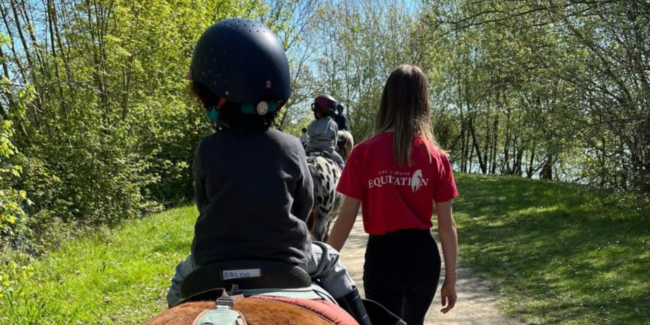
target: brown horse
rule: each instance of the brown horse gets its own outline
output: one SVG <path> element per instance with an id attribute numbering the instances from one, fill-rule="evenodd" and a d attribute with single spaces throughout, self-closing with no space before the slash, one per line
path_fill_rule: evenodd
<path id="1" fill-rule="evenodd" d="M 318 300 L 305 304 L 303 299 L 298 299 L 252 296 L 248 298 L 233 299 L 232 310 L 236 311 L 241 314 L 241 319 L 227 324 L 215 322 L 206 323 L 213 325 L 282 325 L 286 324 L 297 325 L 359 325 L 352 317 L 336 305 L 324 300 Z M 199 317 L 207 311 L 213 311 L 216 305 L 214 300 L 202 300 L 204 301 L 187 302 L 159 314 L 145 325 L 207 325 L 203 322 L 197 322 Z M 373 325 L 407 325 L 403 321 L 382 306 L 372 301 L 364 300 L 364 304 Z"/>
<path id="2" fill-rule="evenodd" d="M 358 324 L 337 305 L 325 306 L 327 308 L 336 308 L 340 310 L 338 318 L 334 319 L 328 319 L 322 315 L 301 306 L 286 302 L 269 299 L 251 297 L 239 299 L 234 305 L 232 309 L 240 312 L 248 325 L 282 325 L 286 324 L 301 325 L 307 325 Z M 147 325 L 192 325 L 199 315 L 205 311 L 215 308 L 215 301 L 199 301 L 185 303 L 156 315 Z M 238 325 L 241 323 L 231 323 L 234 325 Z"/>
<path id="3" fill-rule="evenodd" d="M 309 275 L 298 266 L 272 261 L 241 260 L 209 264 L 193 271 L 185 277 L 180 287 L 180 293 L 186 300 L 173 308 L 161 313 L 148 323 L 152 325 L 171 324 L 182 324 L 246 325 L 236 321 L 240 318 L 250 325 L 301 324 L 337 324 L 342 325 L 357 324 L 355 320 L 334 302 L 334 298 L 321 288 L 313 284 Z"/>

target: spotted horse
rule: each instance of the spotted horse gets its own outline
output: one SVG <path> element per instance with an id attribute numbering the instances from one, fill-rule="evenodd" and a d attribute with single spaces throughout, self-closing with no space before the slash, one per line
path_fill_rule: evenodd
<path id="1" fill-rule="evenodd" d="M 342 195 L 337 192 L 336 188 L 342 172 L 339 166 L 331 159 L 320 156 L 308 156 L 307 162 L 314 184 L 314 194 L 315 202 L 314 207 L 308 221 L 309 228 L 314 239 L 320 241 L 326 241 L 328 237 L 330 227 L 332 222 L 339 212 L 342 204 L 343 199 Z M 339 131 L 336 150 L 345 161 L 352 150 L 354 144 L 354 140 L 350 132 L 346 131 Z"/>

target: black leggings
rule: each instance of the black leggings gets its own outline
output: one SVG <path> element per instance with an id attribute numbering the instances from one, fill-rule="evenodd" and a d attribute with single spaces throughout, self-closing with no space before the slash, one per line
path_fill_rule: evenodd
<path id="1" fill-rule="evenodd" d="M 366 298 L 377 301 L 392 312 L 399 316 L 409 325 L 423 324 L 425 316 L 430 306 L 436 291 L 440 275 L 441 263 L 439 252 L 434 238 L 429 230 L 421 230 L 409 229 L 378 236 L 370 236 L 365 255 L 364 273 L 363 278 Z"/>

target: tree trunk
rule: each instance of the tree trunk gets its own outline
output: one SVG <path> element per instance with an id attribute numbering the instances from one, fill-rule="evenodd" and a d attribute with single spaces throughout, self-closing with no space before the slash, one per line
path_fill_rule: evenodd
<path id="1" fill-rule="evenodd" d="M 498 133 L 499 131 L 498 126 L 499 118 L 499 114 L 497 113 L 494 118 L 493 129 L 493 134 L 491 156 L 490 160 L 491 162 L 491 167 L 490 174 L 495 174 L 496 172 L 496 161 L 498 142 Z"/>
<path id="2" fill-rule="evenodd" d="M 553 178 L 553 168 L 552 170 L 553 162 L 553 158 L 551 155 L 547 155 L 546 159 L 542 168 L 540 172 L 540 179 L 552 180 Z"/>
<path id="3" fill-rule="evenodd" d="M 532 178 L 533 175 L 535 171 L 534 168 L 534 162 L 536 147 L 534 143 L 533 142 L 532 150 L 531 148 L 530 158 L 527 170 L 527 178 Z"/>
<path id="4" fill-rule="evenodd" d="M 486 162 L 484 160 L 482 156 L 476 135 L 475 129 L 473 125 L 473 118 L 472 118 L 469 123 L 470 127 L 470 131 L 471 133 L 474 146 L 474 150 L 475 150 L 477 155 L 480 169 L 483 174 L 486 174 L 487 170 Z"/>

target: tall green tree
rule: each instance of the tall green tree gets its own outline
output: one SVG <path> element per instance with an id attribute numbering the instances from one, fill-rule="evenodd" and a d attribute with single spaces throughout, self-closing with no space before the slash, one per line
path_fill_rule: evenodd
<path id="1" fill-rule="evenodd" d="M 418 16 L 414 14 L 417 10 L 412 2 L 399 0 L 371 1 L 345 1 L 331 0 L 321 2 L 318 14 L 310 31 L 310 36 L 314 48 L 308 76 L 312 98 L 320 93 L 329 93 L 346 106 L 351 129 L 354 136 L 358 140 L 366 138 L 372 134 L 375 114 L 378 108 L 382 89 L 387 77 L 392 70 L 402 63 L 425 65 L 416 38 L 412 35 L 417 35 L 419 28 Z"/>
<path id="2" fill-rule="evenodd" d="M 455 88 L 456 102 L 446 99 L 461 121 L 458 139 L 452 144 L 462 170 L 470 170 L 469 165 L 478 163 L 481 172 L 494 171 L 503 173 L 578 181 L 623 190 L 633 189 L 641 193 L 647 193 L 647 131 L 648 28 L 648 5 L 642 1 L 609 1 L 601 2 L 579 1 L 495 1 L 426 1 L 423 14 L 430 27 L 433 43 L 453 53 L 453 58 L 444 58 L 432 51 L 432 60 L 439 63 L 444 69 L 440 79 L 448 91 Z M 491 114 L 493 122 L 475 120 L 476 114 L 486 116 Z"/>

